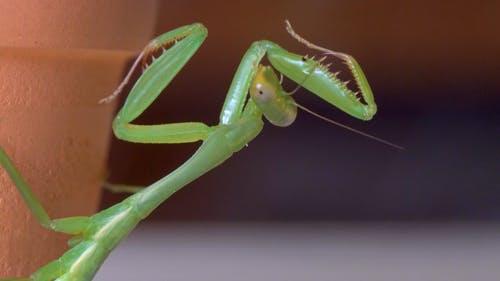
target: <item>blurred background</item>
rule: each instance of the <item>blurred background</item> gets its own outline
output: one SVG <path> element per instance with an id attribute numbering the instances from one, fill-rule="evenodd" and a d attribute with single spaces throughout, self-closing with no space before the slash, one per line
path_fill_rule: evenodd
<path id="1" fill-rule="evenodd" d="M 156 32 L 160 34 L 184 24 L 201 21 L 209 29 L 209 36 L 198 52 L 155 103 L 135 122 L 142 124 L 194 121 L 216 124 L 225 95 L 242 56 L 253 40 L 269 39 L 298 54 L 314 54 L 288 35 L 284 28 L 284 20 L 289 19 L 298 33 L 317 44 L 353 55 L 363 68 L 375 95 L 379 110 L 373 121 L 365 122 L 353 119 L 302 89 L 295 94 L 299 102 L 330 118 L 405 147 L 406 151 L 400 151 L 326 123 L 301 111 L 297 120 L 290 128 L 277 128 L 268 124 L 255 140 L 225 163 L 177 193 L 148 218 L 144 233 L 133 234 L 130 240 L 145 242 L 118 249 L 118 256 L 134 260 L 134 245 L 152 245 L 150 256 L 159 247 L 214 250 L 226 256 L 220 262 L 221 269 L 235 261 L 234 253 L 257 251 L 256 257 L 269 257 L 268 263 L 261 260 L 262 275 L 251 275 L 252 270 L 234 270 L 243 276 L 232 280 L 333 280 L 392 280 L 455 280 L 498 280 L 499 245 L 500 191 L 500 118 L 499 114 L 500 88 L 500 1 L 494 1 L 260 1 L 174 1 L 160 1 Z M 186 160 L 200 144 L 168 145 L 144 145 L 127 143 L 113 139 L 109 162 L 110 182 L 147 185 L 167 174 Z M 207 267 L 208 276 L 225 276 L 214 274 L 218 259 L 212 255 L 179 255 L 188 261 L 213 262 L 215 267 Z M 283 265 L 284 271 L 271 266 L 283 257 L 302 255 L 310 258 Z M 104 192 L 102 208 L 109 206 L 126 196 Z M 167 249 L 165 260 L 175 266 L 179 256 Z M 164 231 L 158 241 L 147 235 L 156 227 Z M 290 249 L 270 256 L 265 253 L 274 249 L 270 241 L 275 241 L 278 249 Z M 149 274 L 167 265 L 158 265 L 144 270 Z M 262 272 L 279 272 L 290 275 L 266 275 Z M 342 276 L 341 265 L 352 266 Z M 237 250 L 225 252 L 224 247 L 242 247 Z M 109 261 L 124 266 L 119 258 Z M 365 275 L 355 275 L 356 270 L 361 270 Z M 235 236 L 244 240 L 234 243 Z M 245 279 L 243 272 L 253 277 Z"/>

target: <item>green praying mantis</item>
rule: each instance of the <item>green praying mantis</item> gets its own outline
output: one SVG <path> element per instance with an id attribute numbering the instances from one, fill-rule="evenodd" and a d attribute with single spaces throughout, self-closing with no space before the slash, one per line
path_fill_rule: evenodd
<path id="1" fill-rule="evenodd" d="M 303 108 L 295 102 L 290 93 L 284 91 L 275 70 L 350 115 L 363 120 L 371 120 L 377 109 L 373 95 L 364 73 L 354 58 L 346 54 L 331 51 L 312 44 L 296 34 L 287 21 L 287 29 L 291 35 L 307 46 L 338 58 L 346 64 L 356 83 L 360 93 L 354 92 L 322 63 L 325 57 L 318 59 L 291 53 L 270 41 L 258 41 L 253 43 L 243 57 L 234 77 L 221 111 L 219 124 L 212 126 L 197 122 L 149 125 L 137 125 L 131 123 L 149 107 L 194 54 L 207 36 L 207 29 L 200 23 L 183 26 L 159 36 L 150 42 L 139 55 L 129 73 L 113 95 L 101 101 L 107 102 L 120 92 L 129 79 L 130 75 L 140 62 L 150 58 L 154 52 L 162 50 L 162 54 L 153 60 L 143 71 L 113 122 L 115 136 L 125 141 L 141 143 L 184 143 L 202 141 L 201 146 L 186 162 L 169 174 L 147 187 L 137 190 L 121 202 L 89 217 L 85 216 L 51 219 L 12 163 L 4 150 L 0 146 L 0 163 L 7 172 L 35 217 L 45 227 L 53 231 L 74 235 L 68 242 L 70 249 L 59 258 L 40 268 L 28 278 L 16 278 L 3 280 L 57 281 L 90 281 L 112 250 L 145 218 L 163 202 L 181 188 L 222 163 L 244 147 L 260 133 L 263 127 L 263 116 L 271 123 L 277 126 L 288 126 L 295 120 L 298 107 Z M 266 56 L 272 66 L 263 66 L 260 61 Z"/>

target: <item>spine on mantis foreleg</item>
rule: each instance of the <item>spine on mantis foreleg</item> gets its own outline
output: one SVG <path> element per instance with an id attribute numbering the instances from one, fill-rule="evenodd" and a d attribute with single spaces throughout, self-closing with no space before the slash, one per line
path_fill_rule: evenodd
<path id="1" fill-rule="evenodd" d="M 268 59 L 275 68 L 286 76 L 318 96 L 354 117 L 364 120 L 370 120 L 376 112 L 377 108 L 369 85 L 363 72 L 354 58 L 349 56 L 344 60 L 351 71 L 361 92 L 361 94 L 366 104 L 360 102 L 360 98 L 358 94 L 346 87 L 347 83 L 342 81 L 337 77 L 337 73 L 330 72 L 327 65 L 320 64 L 321 62 L 308 57 L 291 53 L 280 47 L 276 44 L 269 42 L 268 55 Z"/>

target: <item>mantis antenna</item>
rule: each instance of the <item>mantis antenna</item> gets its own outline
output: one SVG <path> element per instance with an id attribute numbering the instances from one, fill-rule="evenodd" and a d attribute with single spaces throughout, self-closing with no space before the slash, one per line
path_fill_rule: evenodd
<path id="1" fill-rule="evenodd" d="M 405 148 L 401 146 L 395 144 L 388 141 L 369 134 L 358 130 L 346 125 L 328 118 L 317 113 L 301 105 L 296 102 L 294 102 L 295 105 L 302 110 L 320 119 L 329 123 L 343 128 L 350 131 L 361 135 L 368 138 L 382 143 L 397 149 L 400 150 L 405 150 Z"/>

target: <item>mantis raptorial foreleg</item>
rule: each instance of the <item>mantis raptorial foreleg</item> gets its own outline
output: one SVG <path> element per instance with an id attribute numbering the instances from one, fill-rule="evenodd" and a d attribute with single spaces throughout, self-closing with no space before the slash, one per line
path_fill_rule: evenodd
<path id="1" fill-rule="evenodd" d="M 359 95 L 352 91 L 323 65 L 323 61 L 291 53 L 270 41 L 258 41 L 253 43 L 245 54 L 237 70 L 220 113 L 220 123 L 211 127 L 200 122 L 148 125 L 136 125 L 131 123 L 150 105 L 177 74 L 197 50 L 207 35 L 207 29 L 202 25 L 197 23 L 172 30 L 158 37 L 148 44 L 136 62 L 134 67 L 154 50 L 173 44 L 148 66 L 135 84 L 113 123 L 113 129 L 116 136 L 123 140 L 142 143 L 179 143 L 203 141 L 197 151 L 181 166 L 156 182 L 142 189 L 128 186 L 110 186 L 115 189 L 130 191 L 135 193 L 117 204 L 90 217 L 76 217 L 52 220 L 32 193 L 13 165 L 6 153 L 0 148 L 0 163 L 8 173 L 28 206 L 41 224 L 53 230 L 77 235 L 68 242 L 72 248 L 58 259 L 40 268 L 28 278 L 18 280 L 44 281 L 57 280 L 73 280 L 86 281 L 91 280 L 110 252 L 134 229 L 136 225 L 176 191 L 220 164 L 244 147 L 260 133 L 263 127 L 263 116 L 276 126 L 288 126 L 296 119 L 297 105 L 290 94 L 284 91 L 274 69 L 348 114 L 363 120 L 370 120 L 377 110 L 371 90 L 361 69 L 351 56 L 349 68 L 360 91 Z M 261 60 L 265 55 L 272 66 L 261 66 Z"/>
<path id="2" fill-rule="evenodd" d="M 154 40 L 148 45 L 153 49 L 163 46 L 165 42 L 176 42 L 175 44 L 154 61 L 137 81 L 121 110 L 120 110 L 113 123 L 113 128 L 117 137 L 127 141 L 145 143 L 176 143 L 193 142 L 205 139 L 210 131 L 209 127 L 203 123 L 195 122 L 178 123 L 174 124 L 144 125 L 137 125 L 129 124 L 136 118 L 156 99 L 163 89 L 167 86 L 192 56 L 199 47 L 207 35 L 206 29 L 200 25 L 193 25 L 189 26 L 185 26 L 162 35 Z M 182 40 L 177 42 L 179 38 L 183 38 Z M 150 51 L 146 49 L 146 54 Z"/>

